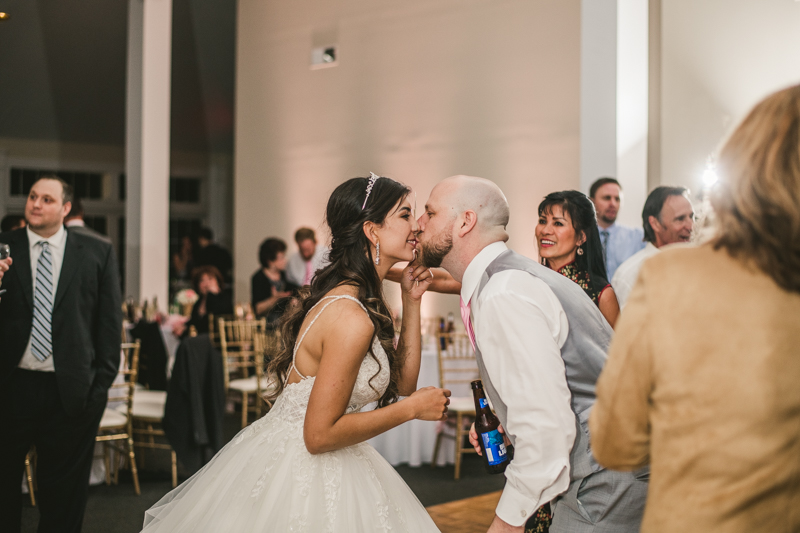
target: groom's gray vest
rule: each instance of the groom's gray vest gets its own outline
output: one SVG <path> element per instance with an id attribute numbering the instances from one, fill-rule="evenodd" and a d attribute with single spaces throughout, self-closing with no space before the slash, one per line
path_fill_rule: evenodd
<path id="1" fill-rule="evenodd" d="M 592 456 L 589 444 L 588 418 L 595 399 L 595 385 L 606 360 L 608 348 L 613 331 L 597 307 L 576 283 L 556 272 L 508 249 L 496 258 L 487 268 L 480 282 L 476 299 L 494 274 L 509 270 L 524 271 L 546 283 L 561 303 L 569 323 L 568 336 L 560 352 L 565 365 L 567 382 L 571 395 L 571 406 L 576 418 L 577 433 L 570 457 L 572 480 L 582 479 L 594 472 L 602 470 Z M 483 385 L 501 422 L 505 427 L 508 408 L 496 391 L 484 365 L 482 354 L 476 345 L 476 354 Z"/>

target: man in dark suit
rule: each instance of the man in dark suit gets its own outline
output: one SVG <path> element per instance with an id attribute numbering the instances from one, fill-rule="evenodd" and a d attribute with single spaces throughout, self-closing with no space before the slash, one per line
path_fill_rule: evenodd
<path id="1" fill-rule="evenodd" d="M 110 243 L 110 239 L 105 235 L 87 226 L 86 225 L 84 219 L 85 212 L 81 201 L 79 197 L 73 197 L 71 204 L 71 208 L 64 220 L 64 224 L 68 231 L 83 233 Z"/>
<path id="2" fill-rule="evenodd" d="M 220 245 L 213 241 L 213 231 L 207 227 L 202 227 L 197 231 L 196 238 L 199 248 L 195 255 L 194 259 L 195 267 L 208 266 L 214 266 L 222 274 L 225 287 L 221 288 L 229 288 L 232 281 L 232 258 L 230 252 Z"/>
<path id="3" fill-rule="evenodd" d="M 120 361 L 121 299 L 116 260 L 110 244 L 80 233 L 66 232 L 63 222 L 71 206 L 72 188 L 55 176 L 41 177 L 31 188 L 25 208 L 28 227 L 0 234 L 0 241 L 10 245 L 11 259 L 0 261 L 0 281 L 5 292 L 0 300 L 0 424 L 3 433 L 0 439 L 0 532 L 20 531 L 21 523 L 21 483 L 26 452 L 34 445 L 37 451 L 37 478 L 40 515 L 39 532 L 80 532 L 83 520 L 96 433 L 107 402 L 107 392 L 117 373 Z"/>

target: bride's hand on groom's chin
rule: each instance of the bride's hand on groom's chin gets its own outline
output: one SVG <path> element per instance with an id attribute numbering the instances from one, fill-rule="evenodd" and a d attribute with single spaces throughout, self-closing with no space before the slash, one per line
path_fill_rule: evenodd
<path id="1" fill-rule="evenodd" d="M 414 419 L 433 421 L 444 420 L 447 416 L 447 406 L 449 403 L 450 390 L 430 386 L 419 389 L 412 394 L 405 400 L 411 403 L 413 408 Z"/>
<path id="2" fill-rule="evenodd" d="M 403 274 L 400 283 L 404 296 L 415 301 L 420 301 L 423 295 L 427 290 L 433 280 L 433 273 L 430 268 L 411 263 L 403 269 Z"/>

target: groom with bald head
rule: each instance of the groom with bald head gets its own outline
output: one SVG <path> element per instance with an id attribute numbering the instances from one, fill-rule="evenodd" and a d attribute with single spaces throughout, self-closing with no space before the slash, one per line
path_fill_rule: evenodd
<path id="1" fill-rule="evenodd" d="M 523 531 L 527 520 L 545 503 L 552 502 L 554 517 L 550 532 L 622 533 L 639 531 L 647 490 L 647 473 L 625 473 L 605 471 L 592 457 L 588 431 L 588 417 L 595 400 L 595 384 L 605 361 L 612 330 L 598 309 L 577 284 L 530 259 L 513 252 L 506 246 L 509 205 L 503 193 L 493 182 L 477 177 L 455 176 L 436 184 L 419 220 L 421 259 L 425 267 L 444 267 L 461 285 L 462 318 L 473 342 L 484 388 L 516 452 L 505 473 L 507 480 L 489 532 Z M 469 439 L 479 449 L 473 427 Z"/>

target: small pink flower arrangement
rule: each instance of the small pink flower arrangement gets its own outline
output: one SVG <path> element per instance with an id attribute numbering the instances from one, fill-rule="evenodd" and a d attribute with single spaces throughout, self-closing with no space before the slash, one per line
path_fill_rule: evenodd
<path id="1" fill-rule="evenodd" d="M 175 297 L 176 303 L 182 306 L 190 306 L 194 304 L 199 298 L 197 294 L 194 290 L 190 289 L 184 289 L 177 293 Z"/>

